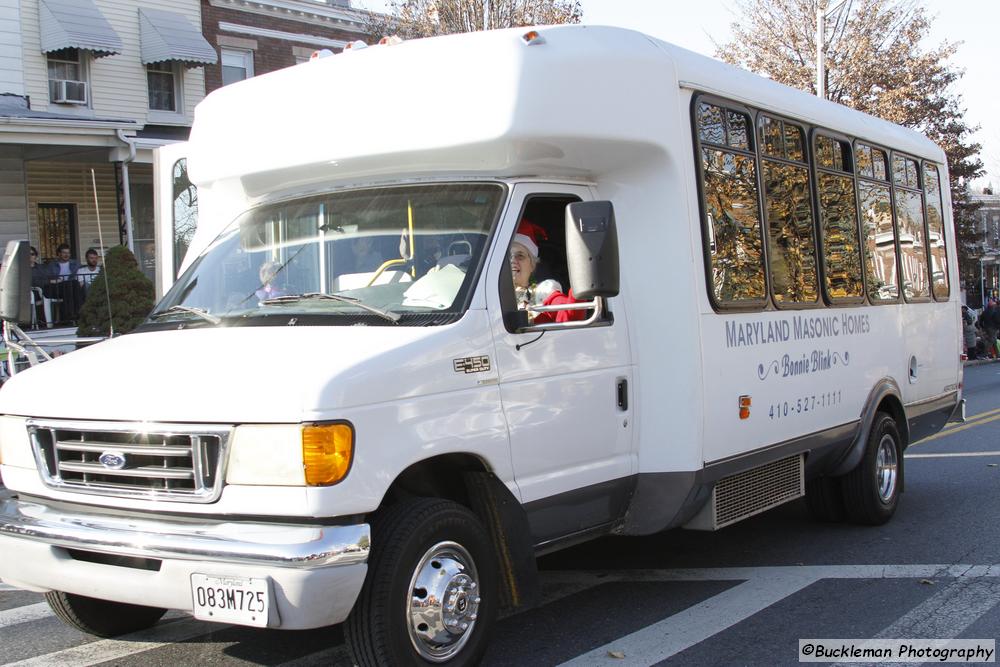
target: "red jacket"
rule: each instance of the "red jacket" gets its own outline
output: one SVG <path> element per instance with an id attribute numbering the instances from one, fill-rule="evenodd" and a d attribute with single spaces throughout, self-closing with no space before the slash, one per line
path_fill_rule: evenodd
<path id="1" fill-rule="evenodd" d="M 559 323 L 584 320 L 587 312 L 584 308 L 580 310 L 572 310 L 538 313 L 535 317 L 533 323 L 536 324 Z M 552 293 L 545 299 L 541 305 L 545 306 L 558 305 L 562 305 L 574 303 L 580 303 L 573 295 L 571 289 L 568 296 L 560 291 L 556 291 Z"/>

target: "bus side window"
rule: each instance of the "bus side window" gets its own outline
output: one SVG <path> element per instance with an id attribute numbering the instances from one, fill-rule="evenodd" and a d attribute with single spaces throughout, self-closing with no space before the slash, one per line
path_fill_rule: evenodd
<path id="1" fill-rule="evenodd" d="M 695 110 L 700 142 L 700 167 L 703 189 L 703 210 L 705 218 L 705 250 L 709 263 L 709 286 L 714 301 L 718 307 L 734 306 L 763 305 L 766 297 L 762 227 L 757 188 L 757 163 L 751 140 L 749 114 L 700 101 Z"/>
<path id="2" fill-rule="evenodd" d="M 924 189 L 926 201 L 928 236 L 928 242 L 930 250 L 932 291 L 935 299 L 942 300 L 947 300 L 950 294 L 947 257 L 947 250 L 944 223 L 941 184 L 938 169 L 934 164 L 924 163 Z"/>
<path id="3" fill-rule="evenodd" d="M 832 303 L 858 301 L 864 299 L 861 258 L 852 156 L 847 142 L 829 136 L 816 134 L 815 139 L 815 148 L 824 276 L 824 286 L 828 300 Z"/>
<path id="4" fill-rule="evenodd" d="M 924 221 L 923 196 L 919 183 L 917 163 L 915 159 L 898 154 L 892 154 L 893 187 L 895 198 L 895 213 L 899 232 L 900 258 L 903 271 L 903 294 L 907 299 L 916 300 L 930 298 L 930 285 L 927 255 L 927 241 Z"/>

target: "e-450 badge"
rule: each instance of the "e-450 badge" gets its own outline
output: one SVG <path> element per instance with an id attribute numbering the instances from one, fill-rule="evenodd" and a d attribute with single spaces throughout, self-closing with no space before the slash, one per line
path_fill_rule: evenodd
<path id="1" fill-rule="evenodd" d="M 490 360 L 488 356 L 476 356 L 457 359 L 453 359 L 453 366 L 456 373 L 463 373 L 467 374 L 474 373 L 486 372 L 491 370 Z"/>

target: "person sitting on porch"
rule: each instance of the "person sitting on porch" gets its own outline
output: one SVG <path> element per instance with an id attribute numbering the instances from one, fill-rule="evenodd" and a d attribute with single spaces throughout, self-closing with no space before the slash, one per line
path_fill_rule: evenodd
<path id="1" fill-rule="evenodd" d="M 70 247 L 66 244 L 61 244 L 57 247 L 56 258 L 48 264 L 48 275 L 50 284 L 68 280 L 70 276 L 74 275 L 79 267 L 79 263 L 71 257 Z"/>
<path id="2" fill-rule="evenodd" d="M 99 260 L 100 256 L 96 249 L 92 247 L 85 252 L 86 264 L 77 269 L 76 274 L 77 280 L 83 288 L 84 294 L 86 294 L 90 286 L 100 271 Z"/>
<path id="3" fill-rule="evenodd" d="M 30 246 L 31 283 L 32 287 L 44 288 L 47 283 L 47 267 L 39 262 L 38 251 L 34 246 Z"/>

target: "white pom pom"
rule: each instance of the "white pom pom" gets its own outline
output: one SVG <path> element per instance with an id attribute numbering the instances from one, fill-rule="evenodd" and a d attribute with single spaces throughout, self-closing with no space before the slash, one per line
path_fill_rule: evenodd
<path id="1" fill-rule="evenodd" d="M 560 283 L 553 279 L 547 279 L 538 284 L 534 291 L 534 300 L 535 304 L 542 304 L 553 293 L 562 291 Z"/>

